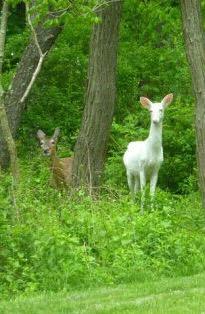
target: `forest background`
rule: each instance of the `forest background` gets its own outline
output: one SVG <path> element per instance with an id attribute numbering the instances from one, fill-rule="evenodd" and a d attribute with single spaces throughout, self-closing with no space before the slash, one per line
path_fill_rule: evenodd
<path id="1" fill-rule="evenodd" d="M 1 173 L 0 198 L 1 231 L 0 270 L 1 274 L 0 285 L 3 296 L 10 296 L 25 292 L 66 290 L 91 286 L 144 280 L 151 277 L 188 275 L 203 271 L 205 267 L 204 212 L 201 207 L 198 193 L 195 148 L 194 105 L 189 71 L 186 58 L 182 30 L 180 9 L 178 1 L 171 0 L 159 1 L 142 1 L 128 0 L 124 2 L 120 28 L 117 75 L 117 98 L 111 135 L 109 141 L 101 194 L 95 201 L 82 190 L 68 195 L 49 186 L 49 175 L 48 160 L 42 156 L 35 134 L 39 128 L 51 135 L 56 127 L 60 127 L 61 133 L 58 149 L 58 156 L 67 156 L 72 154 L 81 123 L 87 79 L 89 43 L 93 20 L 82 15 L 68 17 L 62 31 L 48 56 L 28 98 L 16 141 L 21 169 L 21 179 L 18 194 L 14 196 L 11 187 L 11 176 L 6 173 Z M 164 119 L 163 140 L 165 160 L 160 170 L 155 212 L 148 209 L 144 216 L 138 216 L 138 204 L 132 204 L 127 188 L 125 170 L 122 163 L 122 156 L 128 143 L 133 140 L 143 139 L 147 136 L 149 127 L 149 114 L 139 105 L 139 96 L 146 96 L 155 101 L 160 100 L 171 91 L 174 95 L 174 101 L 167 111 Z M 24 5 L 20 4 L 11 11 L 8 23 L 8 29 L 3 72 L 3 86 L 7 89 L 24 49 L 28 42 L 29 32 L 26 26 Z M 202 0 L 202 9 L 205 10 L 205 4 Z"/>

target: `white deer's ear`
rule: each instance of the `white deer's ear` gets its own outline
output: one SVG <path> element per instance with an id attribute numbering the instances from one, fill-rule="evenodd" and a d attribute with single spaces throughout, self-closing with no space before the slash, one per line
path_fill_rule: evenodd
<path id="1" fill-rule="evenodd" d="M 44 139 L 46 135 L 45 134 L 42 130 L 38 130 L 37 132 L 37 136 L 39 139 L 40 140 Z"/>
<path id="2" fill-rule="evenodd" d="M 151 105 L 151 102 L 148 98 L 144 97 L 140 97 L 140 102 L 144 108 L 145 107 L 147 109 L 149 109 Z"/>
<path id="3" fill-rule="evenodd" d="M 172 93 L 167 95 L 163 98 L 162 102 L 165 108 L 172 102 L 173 98 L 173 94 Z"/>

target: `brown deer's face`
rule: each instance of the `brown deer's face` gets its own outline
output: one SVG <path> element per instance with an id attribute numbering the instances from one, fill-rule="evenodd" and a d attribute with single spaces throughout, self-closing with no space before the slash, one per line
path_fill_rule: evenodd
<path id="1" fill-rule="evenodd" d="M 60 131 L 60 129 L 58 128 L 56 128 L 52 137 L 47 137 L 45 133 L 41 130 L 38 130 L 37 134 L 38 140 L 39 138 L 41 148 L 45 156 L 51 156 L 54 152 L 55 154 L 57 141 Z"/>

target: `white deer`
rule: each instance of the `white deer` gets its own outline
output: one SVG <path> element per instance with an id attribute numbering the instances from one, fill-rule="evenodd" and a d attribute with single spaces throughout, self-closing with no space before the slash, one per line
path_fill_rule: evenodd
<path id="1" fill-rule="evenodd" d="M 146 181 L 150 178 L 150 193 L 152 201 L 154 196 L 158 177 L 158 173 L 163 160 L 162 135 L 162 123 L 164 115 L 165 108 L 172 102 L 173 98 L 173 94 L 167 94 L 160 103 L 152 103 L 149 99 L 144 97 L 140 97 L 140 101 L 143 107 L 144 107 L 150 111 L 151 121 L 151 125 L 148 138 L 144 141 L 140 141 L 130 142 L 125 153 L 123 157 L 124 164 L 126 168 L 127 178 L 128 184 L 133 200 L 134 200 L 137 192 L 141 189 L 141 212 L 143 213 L 144 202 L 145 198 L 145 189 Z"/>

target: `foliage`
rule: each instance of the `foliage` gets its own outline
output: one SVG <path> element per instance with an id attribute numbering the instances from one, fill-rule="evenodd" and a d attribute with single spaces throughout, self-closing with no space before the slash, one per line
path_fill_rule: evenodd
<path id="1" fill-rule="evenodd" d="M 28 109 L 23 118 L 21 133 L 24 139 L 25 148 L 27 151 L 33 138 L 32 145 L 35 140 L 36 129 L 40 128 L 51 134 L 56 126 L 60 127 L 64 145 L 65 147 L 69 142 L 72 149 L 73 147 L 76 133 L 79 126 L 82 113 L 82 108 L 84 88 L 86 78 L 87 58 L 84 54 L 88 52 L 89 30 L 89 23 L 85 24 L 84 30 L 82 33 L 83 36 L 79 42 L 80 23 L 74 26 L 74 22 L 72 17 L 65 26 L 64 32 L 61 35 L 55 47 L 45 63 L 43 70 L 35 86 L 31 92 L 31 97 L 28 102 Z"/>
<path id="2" fill-rule="evenodd" d="M 121 161 L 128 142 L 134 140 L 143 139 L 147 136 L 149 127 L 149 114 L 140 107 L 138 100 L 141 95 L 149 96 L 153 101 L 160 99 L 169 92 L 174 92 L 174 102 L 166 112 L 164 124 L 164 148 L 165 162 L 160 172 L 159 187 L 179 193 L 187 193 L 192 189 L 196 189 L 195 134 L 193 124 L 194 117 L 192 95 L 190 91 L 190 79 L 187 66 L 182 38 L 179 6 L 174 2 L 164 1 L 162 7 L 158 1 L 141 2 L 137 5 L 135 0 L 125 1 L 121 27 L 121 33 L 119 47 L 118 76 L 118 98 L 111 138 L 109 143 L 108 162 L 106 166 L 105 181 L 113 185 L 126 184 L 124 169 Z M 82 117 L 84 95 L 86 87 L 86 77 L 89 51 L 88 46 L 91 27 L 90 19 L 81 14 L 78 18 L 68 15 L 64 29 L 53 51 L 48 56 L 41 73 L 32 91 L 27 105 L 28 109 L 23 118 L 20 133 L 21 149 L 20 153 L 27 158 L 30 154 L 34 154 L 35 135 L 38 128 L 44 129 L 46 133 L 51 134 L 56 126 L 60 126 L 62 136 L 61 147 L 67 147 L 67 151 L 73 150 Z"/>
<path id="3" fill-rule="evenodd" d="M 135 104 L 141 95 L 147 96 L 154 100 L 160 99 L 169 92 L 173 92 L 175 99 L 179 97 L 188 97 L 188 102 L 190 99 L 190 78 L 187 66 L 183 41 L 179 7 L 174 5 L 169 1 L 142 1 L 130 0 L 125 2 L 124 7 L 124 15 L 122 20 L 119 61 L 119 73 L 118 86 L 119 94 L 118 101 L 117 116 L 120 121 L 127 115 L 127 111 L 136 112 Z"/>
<path id="4" fill-rule="evenodd" d="M 29 98 L 17 142 L 22 169 L 22 178 L 18 193 L 14 198 L 9 176 L 5 175 L 1 177 L 0 194 L 1 267 L 0 286 L 3 296 L 11 296 L 23 292 L 68 290 L 82 287 L 144 280 L 161 276 L 189 275 L 205 270 L 204 216 L 198 200 L 196 182 L 195 137 L 193 123 L 194 115 L 192 95 L 182 39 L 180 17 L 177 1 L 143 1 L 129 0 L 124 3 L 119 50 L 118 75 L 118 96 L 114 122 L 109 143 L 109 150 L 101 196 L 93 202 L 83 191 L 65 193 L 53 190 L 48 184 L 49 176 L 47 160 L 40 156 L 37 149 L 36 132 L 39 127 L 51 135 L 56 126 L 60 126 L 62 135 L 59 145 L 59 156 L 64 152 L 69 155 L 74 146 L 80 124 L 83 107 L 83 96 L 85 91 L 89 49 L 89 38 L 93 20 L 93 0 L 87 8 L 84 1 L 75 1 L 78 8 L 77 12 L 66 16 L 64 29 L 51 53 L 49 53 Z M 141 95 L 147 96 L 154 100 L 160 99 L 169 92 L 173 92 L 176 100 L 167 110 L 164 122 L 164 146 L 165 162 L 160 172 L 159 187 L 155 209 L 152 213 L 148 207 L 144 216 L 139 216 L 138 204 L 132 204 L 129 199 L 124 168 L 122 164 L 122 156 L 128 142 L 147 137 L 149 125 L 149 113 L 142 109 L 137 101 Z M 14 73 L 28 38 L 28 33 L 18 7 L 12 9 L 12 15 L 17 23 L 10 24 L 6 49 L 3 81 L 7 88 Z M 44 14 L 44 4 L 61 5 L 58 1 L 38 1 L 40 13 Z M 191 195 L 179 196 L 169 194 L 168 189 L 174 193 L 185 193 Z"/>
<path id="5" fill-rule="evenodd" d="M 10 295 L 22 292 L 71 290 L 75 287 L 82 287 L 127 282 L 139 281 L 160 276 L 188 275 L 203 271 L 205 267 L 205 255 L 204 226 L 205 218 L 201 210 L 197 194 L 187 197 L 174 197 L 169 194 L 159 190 L 156 202 L 155 210 L 151 212 L 148 205 L 145 215 L 139 216 L 139 205 L 131 203 L 122 189 L 121 194 L 111 193 L 112 189 L 107 187 L 99 200 L 93 201 L 81 191 L 76 195 L 71 192 L 70 196 L 52 189 L 48 185 L 49 174 L 47 165 L 38 159 L 34 160 L 23 167 L 24 171 L 22 182 L 14 203 L 13 195 L 9 189 L 9 183 L 2 186 L 1 201 L 2 206 L 1 213 L 1 278 L 0 283 L 2 295 Z M 7 175 L 3 181 L 10 183 Z"/>

